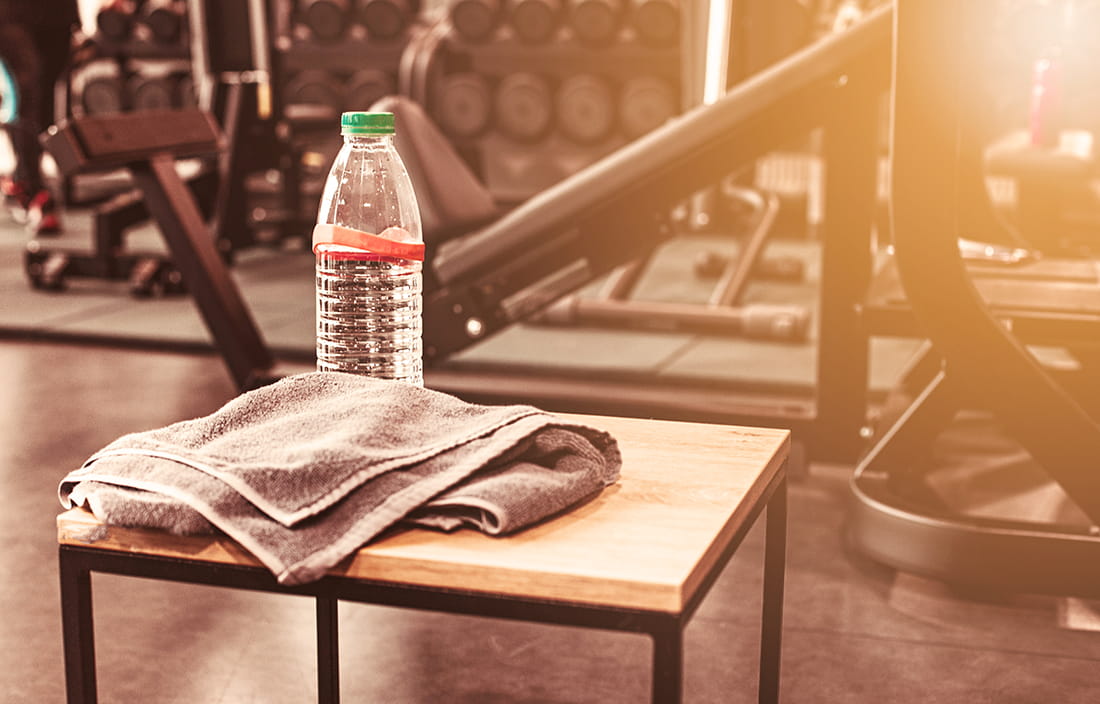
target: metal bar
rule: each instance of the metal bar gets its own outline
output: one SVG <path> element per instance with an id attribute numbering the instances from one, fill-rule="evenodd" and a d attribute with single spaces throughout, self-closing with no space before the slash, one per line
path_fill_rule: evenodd
<path id="1" fill-rule="evenodd" d="M 652 632 L 653 643 L 652 700 L 653 704 L 676 704 L 681 701 L 682 693 L 683 649 L 683 624 L 681 620 L 670 616 L 660 624 L 658 629 Z"/>
<path id="2" fill-rule="evenodd" d="M 781 331 L 791 331 L 785 336 L 763 334 L 772 330 L 763 326 L 759 330 L 747 324 L 753 309 L 731 305 L 707 305 L 688 303 L 637 300 L 629 301 L 610 299 L 586 299 L 578 298 L 575 302 L 573 325 L 687 332 L 701 334 L 762 338 L 777 341 L 798 341 L 798 326 L 793 324 L 788 328 L 778 327 Z M 776 318 L 782 315 L 792 319 L 796 318 L 797 308 L 793 307 L 777 308 Z"/>
<path id="3" fill-rule="evenodd" d="M 187 14 L 189 26 L 191 67 L 191 72 L 195 82 L 199 105 L 206 110 L 212 110 L 213 90 L 213 82 L 211 78 L 211 60 L 207 28 L 209 27 L 206 15 L 206 0 L 187 0 Z"/>
<path id="4" fill-rule="evenodd" d="M 93 618 L 90 570 L 81 553 L 61 545 L 59 549 L 59 569 L 67 704 L 95 704 L 97 700 L 96 685 Z"/>
<path id="5" fill-rule="evenodd" d="M 857 464 L 857 472 L 885 472 L 899 477 L 913 471 L 913 465 L 932 456 L 931 447 L 934 440 L 951 422 L 962 405 L 960 393 L 945 370 L 941 369 L 936 371 L 932 378 L 896 416 L 882 419 L 889 422 Z"/>
<path id="6" fill-rule="evenodd" d="M 338 602 L 336 598 L 317 596 L 316 601 L 318 701 L 322 704 L 339 704 L 340 695 L 339 674 Z"/>
<path id="7" fill-rule="evenodd" d="M 762 604 L 761 643 L 758 698 L 761 703 L 777 704 L 779 700 L 783 609 L 786 553 L 787 497 L 787 480 L 784 472 L 767 505 L 766 514 L 766 531 Z"/>
<path id="8" fill-rule="evenodd" d="M 764 202 L 760 215 L 751 232 L 746 236 L 744 245 L 735 258 L 731 260 L 717 283 L 708 302 L 710 306 L 733 306 L 740 303 L 750 278 L 758 266 L 779 211 L 779 199 L 774 193 L 760 196 Z"/>
<path id="9" fill-rule="evenodd" d="M 652 633 L 666 613 L 634 609 L 609 607 L 488 593 L 466 592 L 456 590 L 340 577 L 329 577 L 303 585 L 290 586 L 279 584 L 268 570 L 264 567 L 214 563 L 100 549 L 69 546 L 68 550 L 81 553 L 93 571 L 123 575 L 214 586 L 326 598 L 404 608 L 630 632 Z"/>
<path id="10" fill-rule="evenodd" d="M 235 283 L 232 279 L 214 244 L 190 191 L 176 172 L 173 158 L 166 154 L 158 154 L 146 161 L 130 166 L 134 180 L 142 190 L 148 207 L 155 219 L 172 253 L 173 261 L 179 269 L 239 389 L 249 389 L 272 368 L 274 361 Z"/>
<path id="11" fill-rule="evenodd" d="M 247 229 L 247 218 L 244 211 L 246 200 L 243 184 L 247 175 L 243 162 L 243 148 L 247 143 L 248 122 L 251 118 L 252 101 L 251 92 L 255 86 L 235 83 L 221 86 L 224 112 L 221 117 L 228 148 L 219 155 L 218 170 L 218 187 L 214 201 L 214 213 L 211 226 L 212 237 L 220 253 L 229 254 L 250 244 L 250 234 Z"/>
<path id="12" fill-rule="evenodd" d="M 854 76 L 843 76 L 838 82 L 838 100 L 834 101 L 824 133 L 824 161 L 827 166 L 820 297 L 820 312 L 817 369 L 817 427 L 811 450 L 813 456 L 824 460 L 851 461 L 858 455 L 861 429 L 866 421 L 869 358 L 868 337 L 862 325 L 859 309 L 871 281 L 873 268 L 873 229 L 877 195 L 876 191 L 878 143 L 878 103 L 882 87 L 873 80 L 865 84 Z"/>
<path id="13" fill-rule="evenodd" d="M 628 298 L 644 270 L 650 258 L 646 257 L 630 261 L 613 270 L 600 290 L 597 295 L 601 298 L 616 300 L 623 300 Z"/>
<path id="14" fill-rule="evenodd" d="M 727 546 L 715 562 L 715 566 L 703 578 L 694 593 L 687 601 L 682 609 L 681 616 L 684 622 L 690 619 L 701 602 L 741 544 L 748 533 L 755 524 L 760 514 L 771 502 L 781 486 L 785 487 L 786 475 L 786 462 L 776 474 L 765 488 L 761 498 L 752 505 L 746 518 L 730 540 Z"/>

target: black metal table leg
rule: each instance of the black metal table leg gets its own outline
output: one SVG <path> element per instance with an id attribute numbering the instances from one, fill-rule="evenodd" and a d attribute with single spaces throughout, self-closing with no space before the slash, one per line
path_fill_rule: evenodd
<path id="1" fill-rule="evenodd" d="M 660 625 L 651 633 L 654 645 L 653 656 L 653 666 L 652 703 L 657 704 L 676 704 L 681 701 L 682 689 L 682 675 L 683 625 L 679 619 L 670 616 L 666 619 L 661 619 Z"/>
<path id="2" fill-rule="evenodd" d="M 762 605 L 761 646 L 758 700 L 762 703 L 767 702 L 773 704 L 779 702 L 780 673 L 786 546 L 787 502 L 787 480 L 785 475 L 777 485 L 766 509 L 766 527 Z"/>
<path id="3" fill-rule="evenodd" d="M 67 704 L 93 704 L 97 701 L 90 570 L 80 557 L 69 554 L 65 547 L 59 549 L 59 564 Z"/>
<path id="4" fill-rule="evenodd" d="M 318 700 L 320 704 L 339 704 L 339 664 L 338 629 L 338 599 L 326 596 L 316 596 Z"/>

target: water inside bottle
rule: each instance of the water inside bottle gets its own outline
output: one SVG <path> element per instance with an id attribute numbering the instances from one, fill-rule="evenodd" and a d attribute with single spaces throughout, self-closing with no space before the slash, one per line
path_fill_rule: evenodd
<path id="1" fill-rule="evenodd" d="M 419 262 L 380 256 L 334 248 L 318 250 L 316 273 L 317 307 L 317 369 L 323 371 L 343 371 L 423 385 L 421 317 L 422 270 Z"/>

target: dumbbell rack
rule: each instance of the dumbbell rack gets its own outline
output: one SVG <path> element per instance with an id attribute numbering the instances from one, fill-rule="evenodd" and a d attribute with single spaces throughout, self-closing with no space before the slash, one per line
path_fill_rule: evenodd
<path id="1" fill-rule="evenodd" d="M 401 91 L 423 105 L 501 204 L 516 204 L 632 141 L 680 112 L 683 107 L 678 5 L 668 0 L 654 0 L 667 10 L 673 34 L 648 40 L 636 30 L 624 5 L 610 30 L 598 39 L 586 38 L 576 11 L 581 4 L 536 0 L 504 6 L 489 0 L 459 0 L 451 5 L 448 13 L 410 47 L 408 59 L 401 69 Z M 476 4 L 486 17 L 478 23 L 470 21 L 470 8 Z"/>
<path id="2" fill-rule="evenodd" d="M 398 0 L 275 0 L 274 42 L 280 125 L 293 163 L 286 169 L 250 175 L 248 189 L 254 227 L 304 231 L 315 216 L 324 176 L 341 143 L 337 128 L 342 110 L 365 110 L 382 97 L 398 92 L 397 71 L 407 46 L 424 28 L 418 2 Z M 286 190 L 300 188 L 297 213 L 287 207 Z M 297 179 L 297 186 L 283 182 L 288 176 Z"/>
<path id="3" fill-rule="evenodd" d="M 72 66 L 57 104 L 57 121 L 62 124 L 92 115 L 194 107 L 195 99 L 190 71 L 185 11 L 180 0 L 120 0 L 102 5 L 97 15 L 97 29 L 79 62 Z M 25 271 L 33 288 L 62 291 L 71 276 L 127 281 L 134 296 L 178 294 L 184 291 L 181 275 L 168 256 L 158 253 L 137 253 L 125 251 L 125 229 L 148 219 L 149 214 L 141 198 L 133 191 L 112 194 L 112 178 L 83 198 L 77 196 L 75 174 L 60 174 L 60 199 L 67 205 L 97 203 L 93 219 L 93 249 L 89 252 L 48 247 L 40 240 L 29 241 L 24 257 Z M 207 203 L 212 187 L 209 175 L 201 173 L 188 181 L 200 203 Z M 103 174 L 78 177 L 103 180 Z"/>

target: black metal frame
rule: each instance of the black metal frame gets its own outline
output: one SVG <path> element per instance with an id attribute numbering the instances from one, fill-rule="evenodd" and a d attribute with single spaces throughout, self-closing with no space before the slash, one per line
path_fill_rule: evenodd
<path id="1" fill-rule="evenodd" d="M 126 167 L 166 241 L 172 257 L 239 389 L 251 388 L 271 380 L 274 360 L 221 256 L 190 188 L 176 171 L 175 160 L 181 157 L 214 155 L 224 149 L 224 141 L 211 115 L 198 109 L 158 111 L 84 118 L 52 126 L 42 141 L 64 174 Z"/>
<path id="2" fill-rule="evenodd" d="M 960 170 L 957 165 L 967 125 L 963 105 L 971 85 L 965 49 L 981 31 L 992 3 L 960 3 L 949 0 L 898 0 L 895 23 L 893 224 L 898 274 L 916 322 L 933 345 L 908 380 L 913 400 L 888 422 L 855 471 L 850 485 L 854 498 L 850 535 L 859 549 L 882 563 L 972 589 L 1100 597 L 1100 477 L 1096 459 L 1100 454 L 1100 423 L 1024 346 L 1031 338 L 1095 355 L 1098 309 L 1064 293 L 1065 309 L 1014 310 L 984 296 L 958 250 Z M 983 408 L 1061 486 L 1089 521 L 1083 526 L 1016 520 L 994 520 L 952 512 L 922 483 L 920 454 L 962 407 Z M 1093 271 L 1090 304 L 1100 290 Z M 886 307 L 879 318 L 898 317 Z M 1095 384 L 1095 369 L 1091 377 L 1075 383 Z"/>
<path id="3" fill-rule="evenodd" d="M 573 294 L 560 299 L 531 321 L 546 325 L 585 326 L 667 331 L 671 330 L 721 334 L 776 341 L 803 342 L 807 333 L 809 313 L 805 305 L 757 305 L 744 303 L 744 296 L 753 275 L 763 276 L 768 261 L 762 257 L 779 210 L 779 197 L 740 187 L 730 187 L 728 194 L 754 210 L 754 218 L 743 237 L 741 249 L 736 256 L 727 259 L 706 304 L 655 302 L 633 300 L 630 296 L 652 257 L 635 260 L 613 270 L 595 297 L 587 298 Z M 772 268 L 783 275 L 781 265 Z"/>
<path id="4" fill-rule="evenodd" d="M 787 495 L 786 463 L 782 464 L 747 517 L 679 613 L 606 607 L 576 603 L 332 576 L 301 586 L 280 586 L 266 568 L 223 564 L 61 544 L 59 554 L 67 700 L 69 704 L 95 704 L 96 684 L 91 573 L 96 572 L 250 590 L 316 597 L 317 630 L 318 700 L 324 704 L 339 703 L 339 680 L 337 604 L 340 600 L 422 610 L 648 634 L 653 640 L 652 701 L 660 703 L 681 701 L 683 629 L 766 506 L 765 543 L 758 701 L 778 703 L 786 549 Z"/>

